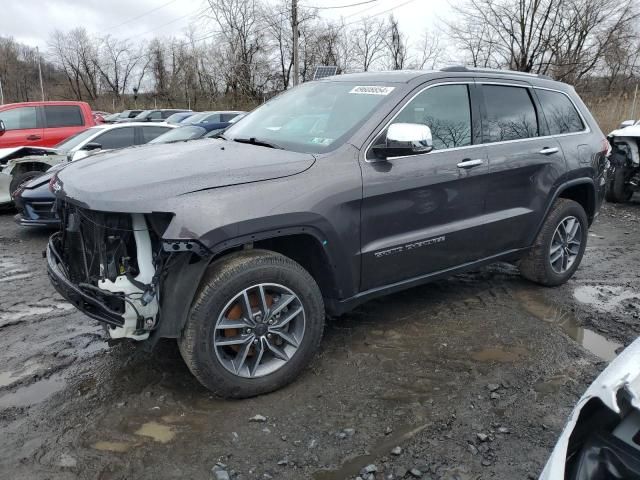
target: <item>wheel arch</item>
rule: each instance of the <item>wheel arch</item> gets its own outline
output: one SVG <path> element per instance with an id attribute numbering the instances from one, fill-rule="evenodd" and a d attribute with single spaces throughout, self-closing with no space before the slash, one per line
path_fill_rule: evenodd
<path id="1" fill-rule="evenodd" d="M 337 260 L 333 251 L 330 247 L 326 236 L 315 227 L 305 226 L 289 227 L 253 233 L 224 241 L 213 249 L 212 262 L 225 255 L 243 248 L 250 248 L 261 249 L 276 252 L 288 257 L 295 261 L 308 271 L 318 284 L 324 298 L 340 298 L 344 289 L 339 283 L 337 271 Z"/>
<path id="2" fill-rule="evenodd" d="M 53 166 L 46 162 L 37 161 L 31 160 L 26 161 L 19 161 L 15 162 L 10 172 L 9 173 L 13 176 L 31 171 L 38 171 L 45 172 Z"/>
<path id="3" fill-rule="evenodd" d="M 342 298 L 349 279 L 341 279 L 339 272 L 338 261 L 332 249 L 328 248 L 326 237 L 314 227 L 301 226 L 276 229 L 254 233 L 228 239 L 210 249 L 206 257 L 189 252 L 184 252 L 166 277 L 161 295 L 166 300 L 162 307 L 162 318 L 158 328 L 150 339 L 150 348 L 161 338 L 179 338 L 184 327 L 197 292 L 208 268 L 216 261 L 230 254 L 246 249 L 262 249 L 282 254 L 301 264 L 317 282 L 324 298 L 332 300 L 326 302 L 328 313 L 332 314 L 331 305 L 337 304 L 337 299 Z"/>
<path id="4" fill-rule="evenodd" d="M 593 179 L 585 177 L 567 181 L 558 186 L 546 206 L 545 212 L 536 230 L 536 236 L 537 236 L 553 205 L 558 198 L 566 198 L 577 202 L 584 208 L 590 226 L 595 218 L 597 199 L 596 188 Z"/>

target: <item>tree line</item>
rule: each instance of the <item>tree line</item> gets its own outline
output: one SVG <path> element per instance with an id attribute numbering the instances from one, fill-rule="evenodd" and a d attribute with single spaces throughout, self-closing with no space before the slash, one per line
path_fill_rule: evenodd
<path id="1" fill-rule="evenodd" d="M 298 6 L 300 81 L 310 80 L 317 65 L 337 66 L 339 72 L 435 68 L 450 64 L 463 64 L 479 67 L 504 68 L 547 75 L 572 84 L 580 91 L 625 92 L 639 76 L 640 34 L 637 26 L 639 13 L 635 0 L 464 0 L 455 10 L 452 21 L 446 22 L 436 31 L 425 31 L 417 38 L 410 38 L 393 14 L 335 20 L 324 18 L 319 9 Z M 293 84 L 293 30 L 290 0 L 275 3 L 258 0 L 207 0 L 184 35 L 155 38 L 149 41 L 88 33 L 83 27 L 50 33 L 47 50 L 40 57 L 46 98 L 51 99 L 75 99 L 88 101 L 95 108 L 114 110 L 133 107 L 188 106 L 194 109 L 221 108 L 250 108 Z M 0 74 L 5 102 L 36 100 L 40 98 L 38 71 L 39 56 L 34 48 L 0 36 Z M 416 3 L 414 9 L 425 9 Z"/>

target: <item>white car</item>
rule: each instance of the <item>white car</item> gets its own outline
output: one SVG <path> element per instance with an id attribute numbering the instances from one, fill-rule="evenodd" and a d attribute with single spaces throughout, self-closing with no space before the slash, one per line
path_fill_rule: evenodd
<path id="1" fill-rule="evenodd" d="M 581 397 L 557 443 L 541 475 L 539 480 L 561 480 L 640 479 L 640 337 L 623 351 L 598 377 Z"/>
<path id="2" fill-rule="evenodd" d="M 101 151 L 110 150 L 145 144 L 176 126 L 164 123 L 150 123 L 131 123 L 103 124 L 89 128 L 65 140 L 53 148 L 35 147 L 23 147 L 0 149 L 0 205 L 11 203 L 13 194 L 21 185 L 38 176 L 53 166 L 62 162 L 77 160 Z"/>

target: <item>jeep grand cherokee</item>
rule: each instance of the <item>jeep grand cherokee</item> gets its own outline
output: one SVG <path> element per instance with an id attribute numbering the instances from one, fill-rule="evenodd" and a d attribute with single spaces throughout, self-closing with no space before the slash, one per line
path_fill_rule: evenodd
<path id="1" fill-rule="evenodd" d="M 224 397 L 247 397 L 278 389 L 296 377 L 312 358 L 322 337 L 326 314 L 339 315 L 368 299 L 497 261 L 516 261 L 524 277 L 545 286 L 559 285 L 573 276 L 585 251 L 588 231 L 604 195 L 607 140 L 572 87 L 542 76 L 456 67 L 439 71 L 348 74 L 303 84 L 265 103 L 216 139 L 131 149 L 72 164 L 52 179 L 62 219 L 61 230 L 50 238 L 47 251 L 49 277 L 60 293 L 87 315 L 105 323 L 112 338 L 130 338 L 152 344 L 160 338 L 175 338 L 190 370 L 208 388 Z"/>

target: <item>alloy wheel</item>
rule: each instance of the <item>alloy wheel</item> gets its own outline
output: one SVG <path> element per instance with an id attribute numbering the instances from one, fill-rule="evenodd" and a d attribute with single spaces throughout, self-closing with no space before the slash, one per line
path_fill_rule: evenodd
<path id="1" fill-rule="evenodd" d="M 571 268 L 579 254 L 582 241 L 582 228 L 578 219 L 573 216 L 568 216 L 561 221 L 555 231 L 551 243 L 549 258 L 553 271 L 558 274 L 562 274 Z"/>
<path id="2" fill-rule="evenodd" d="M 305 332 L 305 312 L 301 301 L 295 293 L 286 287 L 278 284 L 265 283 L 251 286 L 236 294 L 223 309 L 216 322 L 213 341 L 217 358 L 228 371 L 240 377 L 253 378 L 268 375 L 283 367 L 293 356 L 299 348 Z"/>

